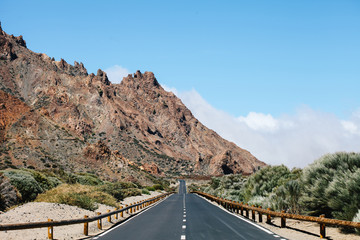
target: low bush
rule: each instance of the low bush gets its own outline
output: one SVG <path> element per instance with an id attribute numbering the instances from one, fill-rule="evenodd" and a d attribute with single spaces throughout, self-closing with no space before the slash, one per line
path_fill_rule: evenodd
<path id="1" fill-rule="evenodd" d="M 130 188 L 128 189 L 124 189 L 124 198 L 132 196 L 137 196 L 141 195 L 141 191 L 142 192 L 140 189 L 134 188 Z"/>
<path id="2" fill-rule="evenodd" d="M 148 191 L 145 187 L 145 189 L 142 189 L 142 194 L 145 194 L 150 195 L 149 189 Z"/>
<path id="3" fill-rule="evenodd" d="M 38 202 L 44 202 L 61 203 L 76 206 L 90 210 L 95 210 L 97 207 L 97 203 L 105 204 L 116 207 L 118 206 L 117 200 L 114 197 L 107 193 L 99 191 L 95 186 L 84 185 L 76 184 L 71 185 L 69 184 L 63 184 L 46 192 L 38 195 L 35 201 Z"/>
<path id="4" fill-rule="evenodd" d="M 154 184 L 153 187 L 155 190 L 164 190 L 164 187 L 160 184 Z"/>
<path id="5" fill-rule="evenodd" d="M 123 200 L 124 196 L 124 187 L 123 189 L 124 184 L 122 182 L 118 182 L 116 183 L 107 183 L 103 185 L 99 186 L 98 185 L 98 190 L 109 194 L 115 198 L 119 201 Z"/>
<path id="6" fill-rule="evenodd" d="M 103 181 L 99 179 L 96 175 L 88 173 L 78 173 L 76 174 L 70 174 L 70 177 L 73 178 L 74 183 L 78 183 L 84 185 L 88 185 L 93 186 L 102 185 L 103 183 Z"/>
<path id="7" fill-rule="evenodd" d="M 61 195 L 58 196 L 58 200 L 56 202 L 61 204 L 65 204 L 78 207 L 92 211 L 93 211 L 97 209 L 97 205 L 96 204 L 92 198 L 83 193 L 73 193 L 69 192 L 69 193 Z"/>
<path id="8" fill-rule="evenodd" d="M 357 213 L 360 205 L 360 153 L 348 153 L 340 152 L 333 154 L 328 154 L 322 157 L 304 169 L 302 179 L 302 185 L 304 186 L 303 195 L 301 199 L 302 205 L 306 209 L 308 214 L 315 215 L 325 214 L 328 217 L 346 220 L 352 220 Z"/>
<path id="9" fill-rule="evenodd" d="M 16 189 L 20 192 L 22 201 L 25 202 L 31 201 L 35 199 L 37 195 L 43 192 L 44 192 L 44 190 L 41 186 L 36 180 L 31 173 L 23 170 L 5 170 L 7 171 L 3 171 L 4 176 L 8 177 L 9 178 L 12 185 L 16 187 Z"/>
<path id="10" fill-rule="evenodd" d="M 152 186 L 148 186 L 145 188 L 149 191 L 156 191 L 156 189 Z"/>

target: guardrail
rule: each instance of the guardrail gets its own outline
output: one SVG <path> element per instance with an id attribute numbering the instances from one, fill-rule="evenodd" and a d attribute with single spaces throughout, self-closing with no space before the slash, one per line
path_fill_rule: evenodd
<path id="1" fill-rule="evenodd" d="M 124 212 L 132 214 L 139 210 L 148 206 L 174 193 L 169 191 L 169 193 L 165 193 L 155 197 L 135 203 L 136 204 L 125 205 L 125 207 L 120 207 L 120 209 L 116 209 L 113 211 L 108 210 L 106 214 L 96 213 L 99 215 L 92 217 L 84 216 L 84 218 L 67 220 L 54 221 L 50 219 L 46 222 L 19 223 L 17 224 L 0 224 L 0 231 L 19 230 L 24 229 L 28 229 L 48 227 L 48 239 L 53 239 L 53 227 L 57 226 L 61 226 L 77 224 L 84 223 L 84 235 L 88 236 L 88 222 L 98 221 L 97 224 L 98 229 L 102 229 L 102 218 L 108 218 L 108 222 L 111 222 L 111 218 L 114 214 L 116 220 L 119 213 L 122 218 Z"/>
<path id="2" fill-rule="evenodd" d="M 258 215 L 259 222 L 262 222 L 262 215 L 265 214 L 267 219 L 266 222 L 271 224 L 271 217 L 281 217 L 281 228 L 286 228 L 286 219 L 292 219 L 311 222 L 315 222 L 320 224 L 320 238 L 326 238 L 326 230 L 325 226 L 328 225 L 342 226 L 347 227 L 360 228 L 360 222 L 354 222 L 342 220 L 333 219 L 325 218 L 325 215 L 321 215 L 318 217 L 309 216 L 286 213 L 284 212 L 286 211 L 278 212 L 270 210 L 270 208 L 264 209 L 260 206 L 256 208 L 254 205 L 250 206 L 246 204 L 225 199 L 218 197 L 205 193 L 197 191 L 192 191 L 192 193 L 195 193 L 205 197 L 210 200 L 214 201 L 221 205 L 225 208 L 233 212 L 240 213 L 243 217 L 245 212 L 245 216 L 249 219 L 249 212 L 252 211 L 252 220 L 255 221 L 255 212 L 257 212 L 259 216 Z"/>

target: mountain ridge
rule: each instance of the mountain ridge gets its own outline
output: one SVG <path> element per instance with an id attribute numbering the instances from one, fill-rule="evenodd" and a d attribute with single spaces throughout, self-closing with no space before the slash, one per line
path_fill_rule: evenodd
<path id="1" fill-rule="evenodd" d="M 96 74 L 89 74 L 82 63 L 75 62 L 72 66 L 64 60 L 56 61 L 45 54 L 33 52 L 27 48 L 22 36 L 16 37 L 6 34 L 0 27 L 0 79 L 1 103 L 5 107 L 2 112 L 6 116 L 16 114 L 8 109 L 9 105 L 8 100 L 16 102 L 16 106 L 26 108 L 29 113 L 30 124 L 26 125 L 22 113 L 17 113 L 21 118 L 10 123 L 4 120 L 0 124 L 0 144 L 3 149 L 0 160 L 9 162 L 16 167 L 25 167 L 29 161 L 35 168 L 45 168 L 51 164 L 60 168 L 93 171 L 112 178 L 132 178 L 135 169 L 140 176 L 142 169 L 156 175 L 220 175 L 232 173 L 250 174 L 266 164 L 255 158 L 251 153 L 220 137 L 216 132 L 205 127 L 173 93 L 164 90 L 152 72 L 137 72 L 124 77 L 120 84 L 112 84 L 103 70 L 99 69 Z M 34 137 L 33 143 L 22 141 Z M 66 137 L 74 142 L 59 139 Z M 47 160 L 52 159 L 52 163 Z"/>

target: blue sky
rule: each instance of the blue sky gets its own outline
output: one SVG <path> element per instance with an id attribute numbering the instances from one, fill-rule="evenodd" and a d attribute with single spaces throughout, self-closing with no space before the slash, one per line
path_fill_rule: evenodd
<path id="1" fill-rule="evenodd" d="M 137 70 L 154 72 L 159 82 L 177 94 L 198 118 L 226 138 L 251 151 L 257 156 L 268 163 L 286 163 L 290 166 L 303 166 L 300 159 L 291 161 L 292 156 L 301 152 L 313 152 L 303 157 L 309 162 L 327 151 L 359 150 L 360 120 L 360 1 L 341 0 L 291 1 L 283 0 L 225 1 L 24 1 L 1 0 L 0 5 L 0 19 L 4 30 L 10 34 L 23 35 L 29 49 L 46 54 L 58 60 L 62 57 L 71 64 L 75 61 L 83 62 L 89 72 L 96 72 L 98 68 L 123 74 Z M 298 147 L 270 158 L 271 149 L 297 138 L 300 132 L 320 138 L 317 142 Z M 303 114 L 317 123 L 332 120 L 332 124 L 323 124 L 329 127 L 320 131 L 304 126 L 314 126 L 313 122 L 300 124 Z M 254 138 L 252 143 L 231 134 L 240 127 L 239 135 L 249 130 L 249 138 Z M 217 112 L 230 119 L 218 119 L 221 123 L 215 122 Z M 336 135 L 327 136 L 325 132 L 338 128 Z M 232 129 L 224 129 L 229 121 L 235 121 Z M 264 144 L 269 146 L 267 152 L 261 149 Z M 277 146 L 268 144 L 277 138 Z M 118 81 L 114 74 L 110 74 L 113 82 Z M 326 143 L 329 138 L 339 144 Z M 301 143 L 311 141 L 305 137 Z M 262 140 L 253 137 L 258 135 Z"/>

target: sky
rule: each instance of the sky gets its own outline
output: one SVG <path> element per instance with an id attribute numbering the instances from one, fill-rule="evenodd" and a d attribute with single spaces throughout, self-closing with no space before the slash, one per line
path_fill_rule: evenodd
<path id="1" fill-rule="evenodd" d="M 58 60 L 62 58 L 72 65 L 74 61 L 83 62 L 89 73 L 95 72 L 100 68 L 105 70 L 113 83 L 121 82 L 122 77 L 137 70 L 154 72 L 157 79 L 166 89 L 175 93 L 201 122 L 227 139 L 248 150 L 261 160 L 272 165 L 284 164 L 290 167 L 305 167 L 324 154 L 340 151 L 360 151 L 360 0 L 311 0 L 291 1 L 285 0 L 165 1 L 48 1 L 0 0 L 0 19 L 3 30 L 10 34 L 23 35 L 29 49 L 46 54 Z"/>

